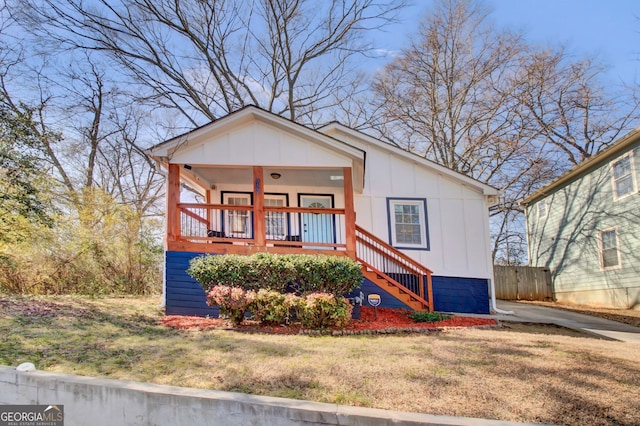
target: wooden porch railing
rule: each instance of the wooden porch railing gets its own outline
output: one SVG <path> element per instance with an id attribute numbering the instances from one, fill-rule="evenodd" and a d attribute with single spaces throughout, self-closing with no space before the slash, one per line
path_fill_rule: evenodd
<path id="1" fill-rule="evenodd" d="M 370 270 L 381 276 L 398 284 L 414 295 L 428 302 L 429 310 L 433 312 L 432 277 L 432 271 L 422 265 L 362 228 L 356 225 L 356 260 Z M 424 292 L 426 286 L 427 292 L 426 298 Z"/>
<path id="2" fill-rule="evenodd" d="M 333 208 L 280 207 L 264 206 L 264 225 L 266 246 L 321 250 L 346 250 L 347 225 L 345 209 Z M 255 206 L 247 205 L 205 204 L 195 203 L 180 203 L 178 206 L 180 222 L 180 240 L 197 243 L 256 245 L 254 218 Z"/>

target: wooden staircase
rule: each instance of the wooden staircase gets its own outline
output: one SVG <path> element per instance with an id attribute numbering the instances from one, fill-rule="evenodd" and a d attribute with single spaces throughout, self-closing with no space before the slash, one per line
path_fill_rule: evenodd
<path id="1" fill-rule="evenodd" d="M 421 311 L 427 310 L 433 312 L 433 303 L 431 271 L 369 232 L 356 225 L 356 260 L 360 263 L 363 275 L 373 283 L 406 304 L 414 310 Z M 425 298 L 425 286 L 427 294 Z"/>

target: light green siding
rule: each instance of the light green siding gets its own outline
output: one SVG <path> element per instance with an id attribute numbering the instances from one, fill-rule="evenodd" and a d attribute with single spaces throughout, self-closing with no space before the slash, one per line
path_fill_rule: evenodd
<path id="1" fill-rule="evenodd" d="M 542 198 L 538 199 L 526 207 L 530 266 L 545 266 L 551 269 L 556 299 L 563 301 L 621 307 L 640 307 L 640 195 L 638 191 L 638 182 L 640 167 L 640 142 L 636 142 L 624 153 L 606 159 Z M 614 195 L 611 163 L 629 153 L 631 154 L 634 190 L 630 195 L 617 199 Z M 618 237 L 620 265 L 609 268 L 602 268 L 600 231 L 615 229 Z M 543 199 L 546 204 L 546 216 L 538 217 L 538 205 Z"/>

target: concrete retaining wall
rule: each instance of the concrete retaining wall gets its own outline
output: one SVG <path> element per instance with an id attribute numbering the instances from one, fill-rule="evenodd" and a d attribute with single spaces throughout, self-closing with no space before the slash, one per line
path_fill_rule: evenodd
<path id="1" fill-rule="evenodd" d="M 64 405 L 65 426 L 86 425 L 96 426 L 131 425 L 159 425 L 186 426 L 210 424 L 223 425 L 302 425 L 466 425 L 485 426 L 514 425 L 508 422 L 441 416 L 380 410 L 235 393 L 94 378 L 37 371 L 25 373 L 16 371 L 13 367 L 0 366 L 0 404 L 53 404 Z"/>

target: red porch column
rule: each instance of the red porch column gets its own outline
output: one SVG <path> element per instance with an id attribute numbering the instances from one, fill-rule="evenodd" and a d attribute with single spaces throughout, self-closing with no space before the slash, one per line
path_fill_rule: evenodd
<path id="1" fill-rule="evenodd" d="M 348 167 L 344 167 L 343 169 L 344 185 L 345 228 L 345 239 L 347 255 L 352 259 L 356 259 L 356 217 L 353 194 L 352 168 Z"/>
<path id="2" fill-rule="evenodd" d="M 254 203 L 253 212 L 254 245 L 258 247 L 266 247 L 266 232 L 264 206 L 264 189 L 263 168 L 260 166 L 253 166 L 253 205 Z"/>
<path id="3" fill-rule="evenodd" d="M 177 241 L 180 237 L 180 214 L 178 206 L 180 202 L 180 166 L 177 164 L 168 164 L 168 172 L 166 196 L 166 214 L 167 228 L 166 241 Z"/>

